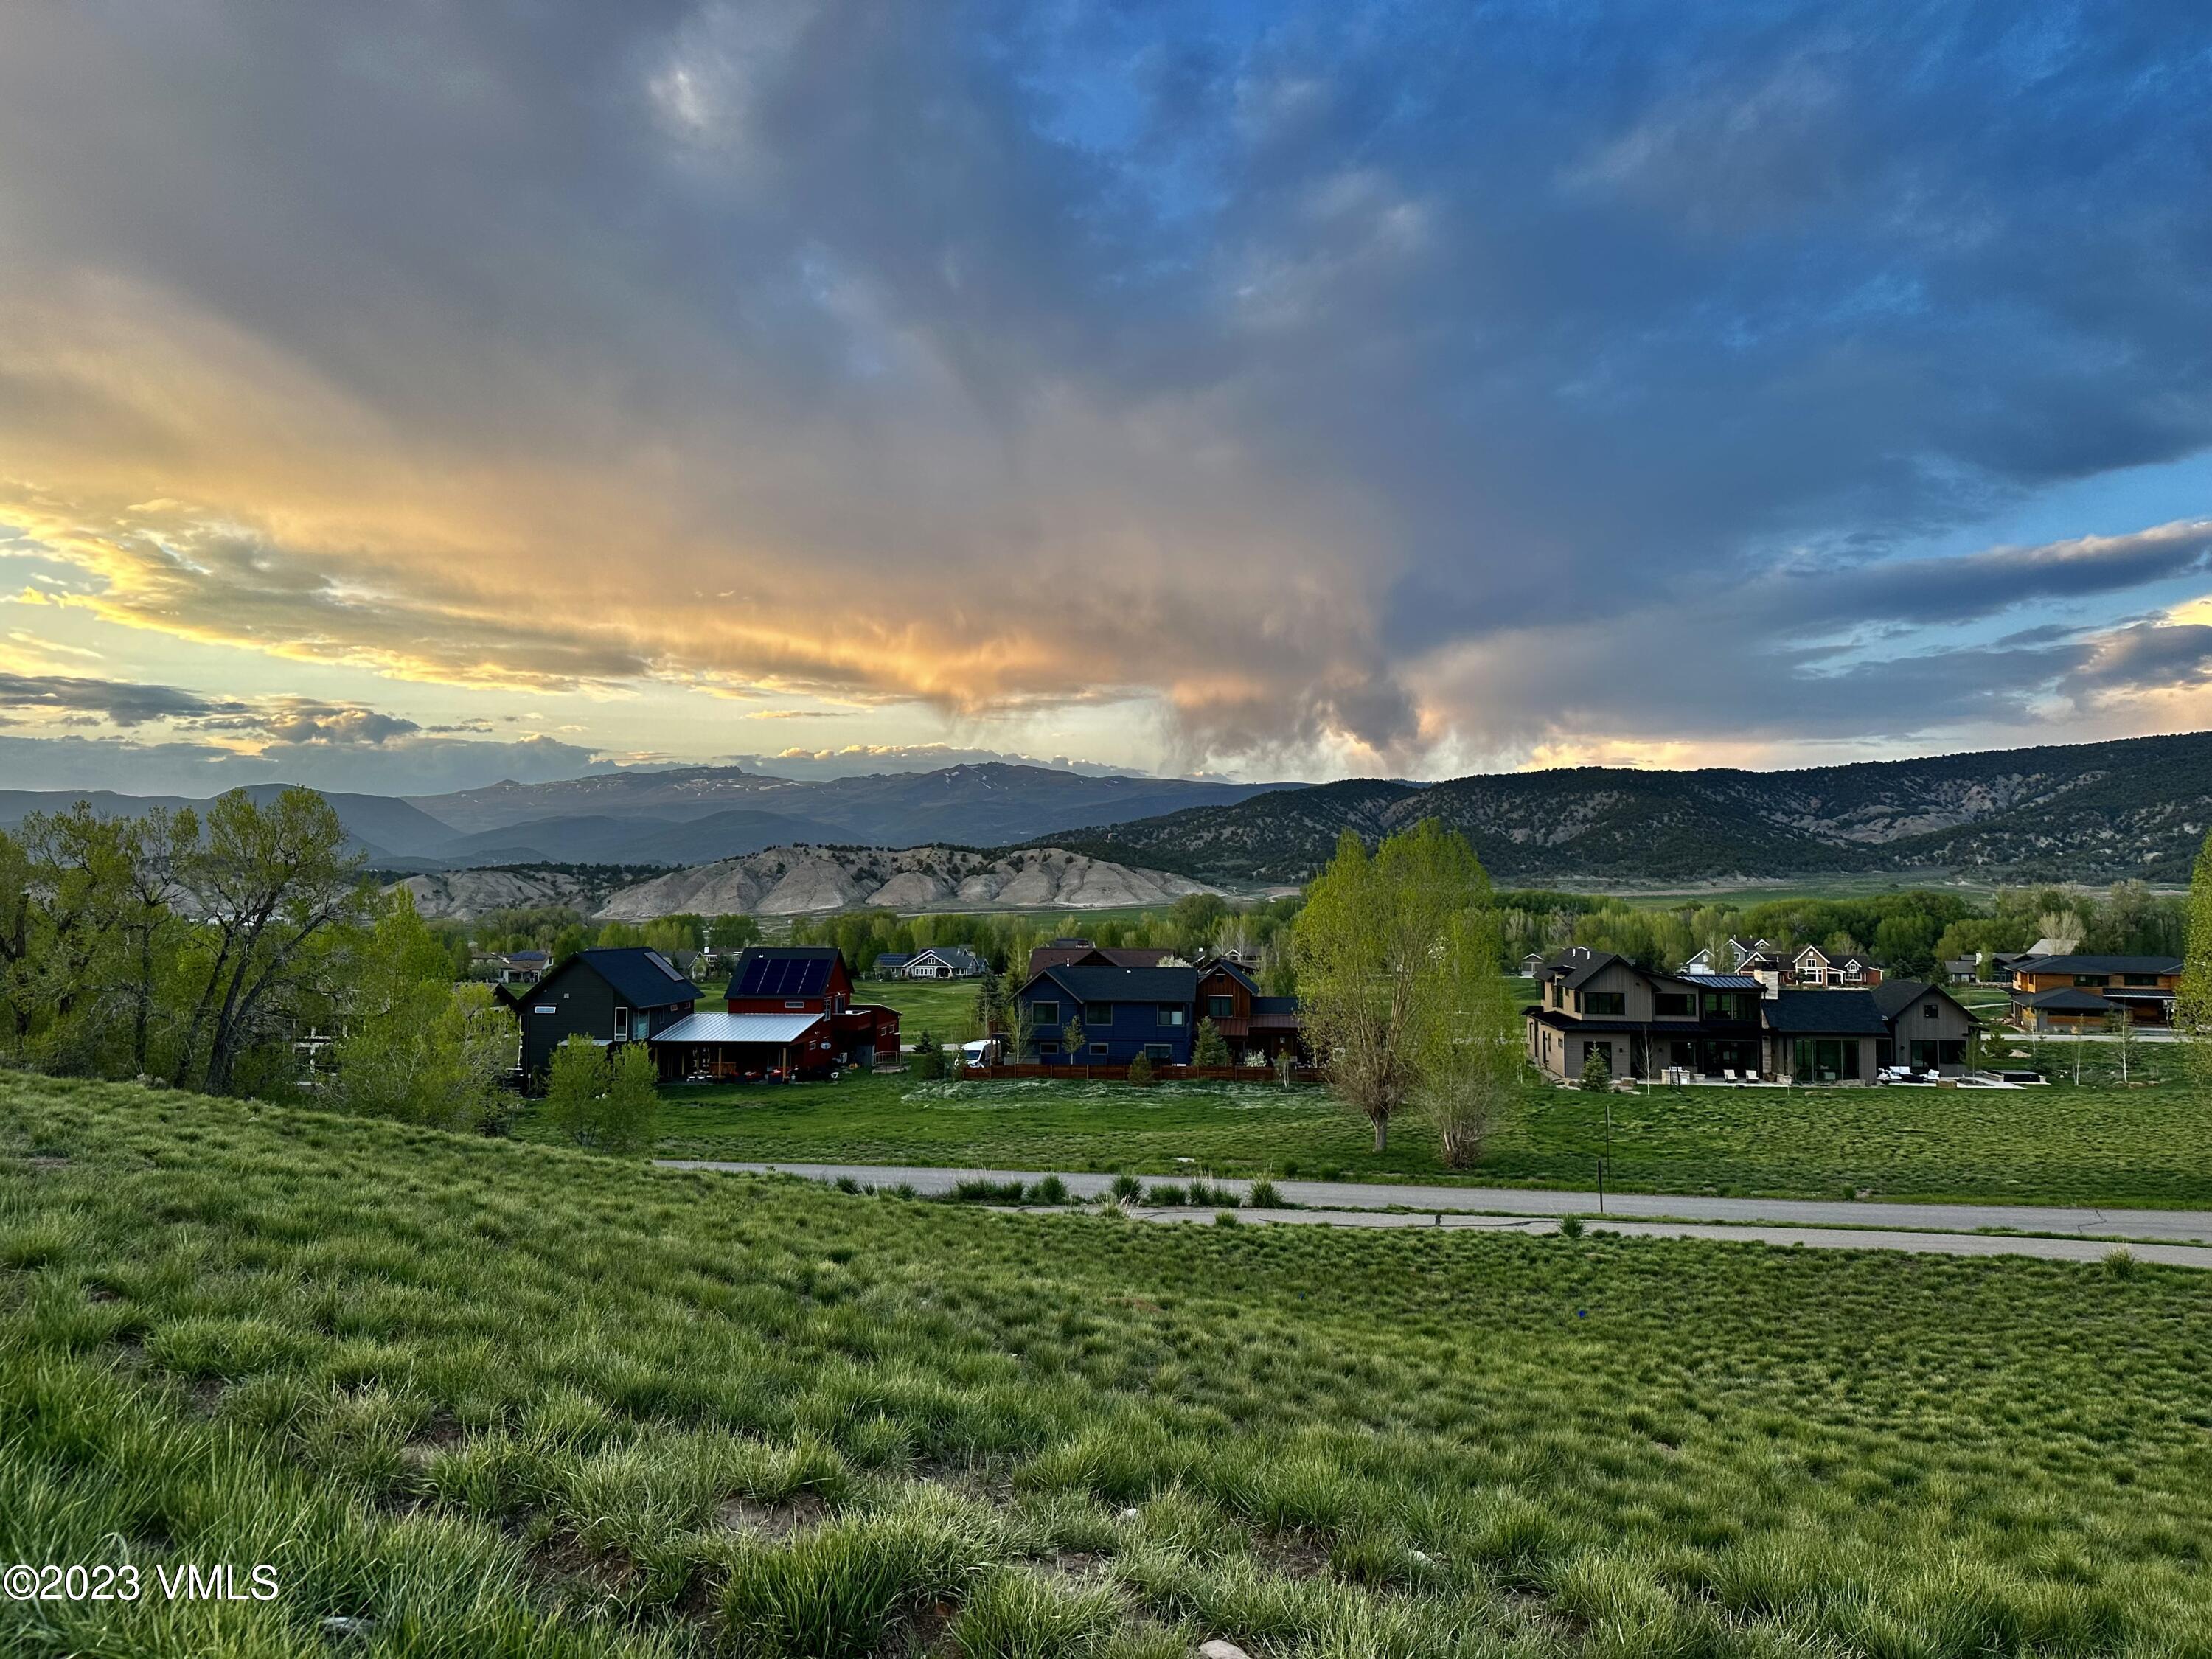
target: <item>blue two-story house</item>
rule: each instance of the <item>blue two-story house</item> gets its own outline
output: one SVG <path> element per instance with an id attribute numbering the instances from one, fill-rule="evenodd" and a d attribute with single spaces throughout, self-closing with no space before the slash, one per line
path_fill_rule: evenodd
<path id="1" fill-rule="evenodd" d="M 1198 975 L 1193 967 L 1067 966 L 1049 967 L 1033 975 L 1018 994 L 1018 1001 L 1029 1011 L 1035 1055 L 1044 1065 L 1125 1065 L 1144 1054 L 1158 1063 L 1182 1066 L 1190 1063 Z M 1080 1050 L 1070 1053 L 1073 1023 L 1080 1019 Z"/>

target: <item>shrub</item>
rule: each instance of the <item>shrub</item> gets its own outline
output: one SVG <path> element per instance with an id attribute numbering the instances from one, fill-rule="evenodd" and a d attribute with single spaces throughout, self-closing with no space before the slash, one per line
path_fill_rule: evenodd
<path id="1" fill-rule="evenodd" d="M 555 1050 L 549 1075 L 545 1115 L 556 1128 L 579 1144 L 608 1152 L 632 1153 L 649 1146 L 658 1109 L 657 1072 L 653 1058 L 643 1044 L 628 1044 L 612 1056 L 581 1036 L 571 1036 Z"/>
<path id="2" fill-rule="evenodd" d="M 981 1177 L 973 1177 L 959 1181 L 946 1196 L 951 1201 L 997 1204 L 1020 1204 L 1024 1199 L 1024 1189 L 1021 1182 L 998 1182 Z"/>
<path id="3" fill-rule="evenodd" d="M 2126 1279 L 2133 1275 L 2138 1265 L 2138 1260 L 2125 1245 L 2113 1247 L 2106 1252 L 2102 1258 L 2102 1264 L 2107 1273 L 2116 1278 Z"/>
<path id="4" fill-rule="evenodd" d="M 1249 1190 L 1248 1202 L 1255 1209 L 1271 1209 L 1283 1207 L 1283 1201 L 1273 1182 L 1264 1177 L 1253 1182 Z"/>
<path id="5" fill-rule="evenodd" d="M 1029 1188 L 1028 1200 L 1030 1203 L 1055 1206 L 1067 1204 L 1071 1194 L 1064 1181 L 1058 1175 L 1048 1175 Z"/>
<path id="6" fill-rule="evenodd" d="M 1111 1194 L 1114 1198 L 1123 1202 L 1133 1202 L 1141 1195 L 1142 1183 L 1136 1176 L 1124 1172 L 1115 1176 L 1111 1187 Z"/>
<path id="7" fill-rule="evenodd" d="M 917 1041 L 912 1064 L 914 1073 L 919 1080 L 939 1080 L 947 1074 L 947 1060 L 942 1044 L 926 1030 Z"/>
<path id="8" fill-rule="evenodd" d="M 1217 1212 L 1214 1220 L 1214 1225 L 1233 1227 L 1240 1224 L 1240 1219 L 1234 1210 L 1224 1209 Z"/>
<path id="9" fill-rule="evenodd" d="M 1221 1068 L 1229 1066 L 1232 1062 L 1226 1041 L 1212 1018 L 1208 1018 L 1200 1021 L 1195 1037 L 1192 1063 L 1200 1067 Z"/>
<path id="10" fill-rule="evenodd" d="M 1587 1056 L 1579 1078 L 1579 1088 L 1587 1091 L 1604 1091 L 1610 1088 L 1612 1082 L 1612 1072 L 1609 1065 L 1598 1050 L 1593 1048 Z"/>
<path id="11" fill-rule="evenodd" d="M 1151 1187 L 1146 1194 L 1146 1201 L 1158 1206 L 1180 1206 L 1185 1200 L 1185 1191 L 1181 1186 L 1171 1183 L 1161 1183 Z"/>
<path id="12" fill-rule="evenodd" d="M 1558 1231 L 1561 1237 L 1570 1239 L 1581 1238 L 1584 1231 L 1583 1223 L 1578 1216 L 1569 1215 L 1561 1219 L 1558 1226 Z"/>
<path id="13" fill-rule="evenodd" d="M 1148 1054 L 1140 1053 L 1128 1064 L 1127 1080 L 1133 1084 L 1151 1084 L 1154 1079 L 1155 1074 L 1153 1062 Z"/>

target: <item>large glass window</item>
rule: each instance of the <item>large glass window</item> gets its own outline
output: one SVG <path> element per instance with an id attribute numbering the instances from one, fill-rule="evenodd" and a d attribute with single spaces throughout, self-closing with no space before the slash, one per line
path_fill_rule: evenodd
<path id="1" fill-rule="evenodd" d="M 1799 1083 L 1826 1083 L 1858 1080 L 1860 1043 L 1855 1039 L 1797 1038 L 1793 1045 L 1793 1075 Z"/>
<path id="2" fill-rule="evenodd" d="M 1625 993 L 1583 993 L 1582 1010 L 1585 1014 L 1594 1016 L 1620 1016 L 1625 1014 Z"/>
<path id="3" fill-rule="evenodd" d="M 1031 1003 L 1033 1022 L 1040 1025 L 1057 1025 L 1060 1021 L 1060 1006 L 1056 1000 L 1036 1000 Z"/>
<path id="4" fill-rule="evenodd" d="M 1083 1012 L 1083 1018 L 1087 1026 L 1097 1027 L 1111 1025 L 1114 1022 L 1114 1005 L 1101 1002 L 1085 1003 Z"/>
<path id="5" fill-rule="evenodd" d="M 1235 1010 L 1234 996 L 1210 995 L 1207 1000 L 1207 1012 L 1209 1017 L 1218 1019 L 1233 1018 Z"/>
<path id="6" fill-rule="evenodd" d="M 1687 1017 L 1694 1014 L 1694 998 L 1689 993 L 1657 993 L 1655 997 L 1655 1012 L 1658 1017 Z"/>
<path id="7" fill-rule="evenodd" d="M 2122 976 L 2122 983 L 2127 987 L 2155 988 L 2160 986 L 2160 976 L 2154 974 L 2126 974 Z"/>
<path id="8" fill-rule="evenodd" d="M 1182 1027 L 1186 1023 L 1186 1011 L 1182 1006 L 1176 1005 L 1159 1005 L 1158 1008 L 1158 1024 L 1164 1027 Z"/>

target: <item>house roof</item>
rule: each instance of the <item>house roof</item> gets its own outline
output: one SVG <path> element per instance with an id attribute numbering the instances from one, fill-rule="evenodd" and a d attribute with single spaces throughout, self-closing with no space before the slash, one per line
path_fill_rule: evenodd
<path id="1" fill-rule="evenodd" d="M 975 953 L 963 945 L 928 946 L 906 960 L 911 962 L 927 957 L 933 957 L 950 966 L 957 968 L 981 967 L 985 965 Z"/>
<path id="2" fill-rule="evenodd" d="M 1764 982 L 1753 975 L 1707 974 L 1689 976 L 1685 981 L 1704 988 L 1744 990 L 1764 990 Z"/>
<path id="3" fill-rule="evenodd" d="M 2170 957 L 2074 954 L 2037 957 L 2019 965 L 2032 973 L 2118 974 L 2152 974 L 2179 975 L 2184 967 L 2180 958 Z"/>
<path id="4" fill-rule="evenodd" d="M 582 950 L 571 960 L 582 962 L 611 986 L 627 1003 L 641 1007 L 655 1007 L 698 1000 L 703 994 L 658 951 L 641 947 L 609 947 Z"/>
<path id="5" fill-rule="evenodd" d="M 1252 1030 L 1297 1030 L 1302 1024 L 1301 1001 L 1297 996 L 1285 997 L 1254 997 L 1248 1028 Z"/>
<path id="6" fill-rule="evenodd" d="M 835 946 L 755 946 L 745 947 L 735 966 L 727 994 L 732 997 L 794 997 L 824 995 L 833 966 L 842 961 L 842 952 Z"/>
<path id="7" fill-rule="evenodd" d="M 1925 994 L 1932 993 L 1958 1008 L 1972 1020 L 1978 1018 L 1940 986 L 1921 980 L 1887 980 L 1869 990 L 1886 1019 L 1893 1019 Z"/>
<path id="8" fill-rule="evenodd" d="M 881 952 L 874 959 L 874 964 L 878 969 L 902 966 L 911 962 L 914 958 L 913 953 Z"/>
<path id="9" fill-rule="evenodd" d="M 1617 954 L 1585 946 L 1570 946 L 1547 962 L 1547 969 L 1566 990 L 1577 988 L 1606 968 L 1616 963 L 1632 968 L 1633 964 Z"/>
<path id="10" fill-rule="evenodd" d="M 664 1031 L 647 1037 L 648 1043 L 782 1043 L 795 1041 L 828 1017 L 818 1013 L 774 1014 L 744 1014 L 709 1011 L 692 1013 Z"/>
<path id="11" fill-rule="evenodd" d="M 1887 1035 L 1887 1025 L 1871 991 L 1861 989 L 1827 989 L 1824 990 L 1787 990 L 1761 1004 L 1766 1028 L 1775 1032 L 1796 1035 Z"/>
<path id="12" fill-rule="evenodd" d="M 2108 1012 L 2116 1006 L 2106 998 L 2083 988 L 2057 988 L 2021 1000 L 2025 1006 L 2043 1010 L 2064 1012 Z"/>
<path id="13" fill-rule="evenodd" d="M 1191 1002 L 1196 997 L 1197 971 L 1191 968 L 1071 966 L 1052 968 L 1036 977 L 1048 980 L 1081 1002 Z M 1025 990 L 1036 984 L 1034 977 Z"/>
<path id="14" fill-rule="evenodd" d="M 1224 958 L 1212 958 L 1199 963 L 1196 969 L 1201 979 L 1217 971 L 1224 972 L 1236 980 L 1256 998 L 1258 994 L 1258 985 L 1250 974 L 1240 964 Z"/>

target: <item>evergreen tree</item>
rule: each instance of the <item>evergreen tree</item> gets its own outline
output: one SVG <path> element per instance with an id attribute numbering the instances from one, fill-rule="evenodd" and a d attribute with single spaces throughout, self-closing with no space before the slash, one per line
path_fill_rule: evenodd
<path id="1" fill-rule="evenodd" d="M 1228 1044 L 1213 1019 L 1208 1017 L 1201 1020 L 1197 1029 L 1194 1049 L 1193 1064 L 1201 1067 L 1220 1068 L 1229 1066 L 1232 1063 Z"/>

